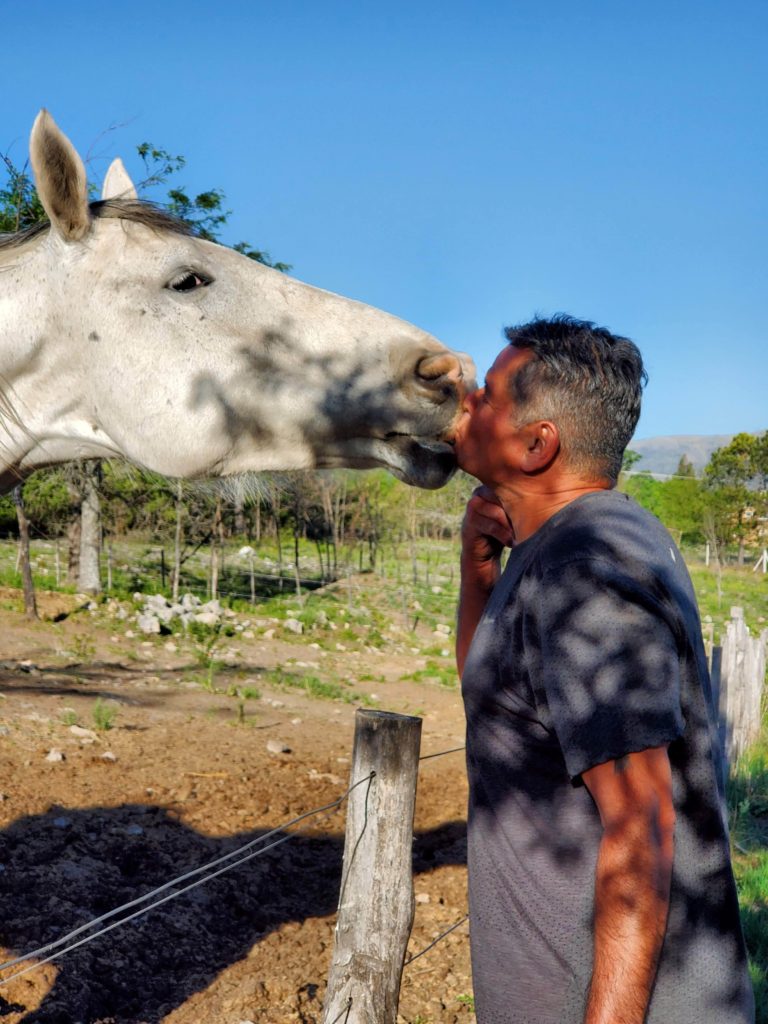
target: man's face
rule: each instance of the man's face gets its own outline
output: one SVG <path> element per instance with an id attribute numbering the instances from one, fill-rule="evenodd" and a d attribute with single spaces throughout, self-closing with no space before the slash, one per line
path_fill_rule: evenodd
<path id="1" fill-rule="evenodd" d="M 511 395 L 510 382 L 521 367 L 535 357 L 532 351 L 508 346 L 499 354 L 486 377 L 485 386 L 467 395 L 464 402 L 464 413 L 458 424 L 455 447 L 459 467 L 490 486 L 503 482 L 515 468 L 524 442 L 516 423 L 516 408 Z"/>

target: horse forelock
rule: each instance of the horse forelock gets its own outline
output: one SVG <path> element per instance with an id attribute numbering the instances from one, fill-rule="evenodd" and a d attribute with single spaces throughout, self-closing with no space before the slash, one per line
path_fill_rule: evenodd
<path id="1" fill-rule="evenodd" d="M 113 198 L 115 199 L 97 200 L 90 203 L 89 208 L 92 219 L 118 219 L 139 224 L 156 231 L 189 236 L 195 233 L 190 225 L 169 213 L 157 204 L 145 200 Z M 0 234 L 0 254 L 18 249 L 39 239 L 50 231 L 51 225 L 47 219 L 15 233 L 9 234 Z"/>

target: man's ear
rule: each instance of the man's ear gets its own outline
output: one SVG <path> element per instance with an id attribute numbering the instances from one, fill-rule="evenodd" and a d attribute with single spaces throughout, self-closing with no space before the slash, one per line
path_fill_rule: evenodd
<path id="1" fill-rule="evenodd" d="M 560 449 L 559 429 L 552 421 L 536 421 L 525 426 L 523 430 L 525 443 L 525 449 L 521 468 L 525 472 L 532 474 L 542 472 L 550 466 L 556 457 Z"/>

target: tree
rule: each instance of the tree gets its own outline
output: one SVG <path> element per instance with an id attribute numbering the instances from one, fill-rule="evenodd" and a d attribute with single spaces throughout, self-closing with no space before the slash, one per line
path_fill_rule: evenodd
<path id="1" fill-rule="evenodd" d="M 710 531 L 723 552 L 730 539 L 735 539 L 738 545 L 738 565 L 744 565 L 746 539 L 753 528 L 756 510 L 763 511 L 766 506 L 765 484 L 768 473 L 768 459 L 766 434 L 759 436 L 739 432 L 729 444 L 713 452 L 705 469 L 705 479 L 707 490 L 707 507 L 711 522 Z"/>
<path id="2" fill-rule="evenodd" d="M 635 464 L 642 459 L 642 454 L 628 448 L 624 452 L 622 459 L 622 466 L 621 468 L 622 472 L 630 472 Z"/>

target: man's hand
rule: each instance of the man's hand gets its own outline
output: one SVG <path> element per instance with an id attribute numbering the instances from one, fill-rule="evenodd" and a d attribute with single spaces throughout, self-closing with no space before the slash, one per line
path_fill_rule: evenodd
<path id="1" fill-rule="evenodd" d="M 514 532 L 505 510 L 494 492 L 488 487 L 484 485 L 475 489 L 468 502 L 461 530 L 462 550 L 462 566 L 469 568 L 486 566 L 490 563 L 499 561 L 504 547 L 511 547 L 514 542 Z"/>
<path id="2" fill-rule="evenodd" d="M 504 547 L 511 547 L 514 542 L 514 532 L 505 510 L 494 492 L 488 486 L 479 486 L 473 493 L 468 503 L 462 526 L 461 580 L 457 632 L 457 665 L 461 675 L 472 638 L 491 592 L 501 573 L 500 560 Z"/>
<path id="3" fill-rule="evenodd" d="M 671 768 L 666 746 L 642 751 L 592 768 L 581 776 L 596 804 L 604 830 L 599 849 L 596 871 L 594 923 L 594 961 L 585 1024 L 644 1024 L 668 917 L 673 857 L 675 813 L 672 798 Z"/>

